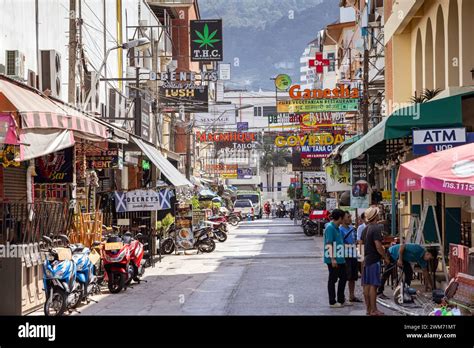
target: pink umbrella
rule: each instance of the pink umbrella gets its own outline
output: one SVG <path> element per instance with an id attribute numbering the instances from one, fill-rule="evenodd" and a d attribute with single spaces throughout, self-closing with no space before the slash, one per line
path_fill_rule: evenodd
<path id="1" fill-rule="evenodd" d="M 437 192 L 443 192 L 457 195 L 470 196 L 474 196 L 474 142 L 447 150 L 432 153 L 400 165 L 396 186 L 399 192 L 414 191 L 424 189 Z"/>

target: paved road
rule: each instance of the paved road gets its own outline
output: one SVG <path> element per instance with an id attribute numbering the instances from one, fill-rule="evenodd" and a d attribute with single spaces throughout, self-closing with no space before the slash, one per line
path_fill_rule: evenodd
<path id="1" fill-rule="evenodd" d="M 95 297 L 99 303 L 81 307 L 81 315 L 365 315 L 364 304 L 332 310 L 328 307 L 326 286 L 327 276 L 327 269 L 322 260 L 322 244 L 321 237 L 305 237 L 300 226 L 296 226 L 288 219 L 275 219 L 240 223 L 238 228 L 232 230 L 227 241 L 219 244 L 212 254 L 169 255 L 154 267 L 147 269 L 145 278 L 148 282 L 136 285 L 119 294 L 105 294 Z"/>

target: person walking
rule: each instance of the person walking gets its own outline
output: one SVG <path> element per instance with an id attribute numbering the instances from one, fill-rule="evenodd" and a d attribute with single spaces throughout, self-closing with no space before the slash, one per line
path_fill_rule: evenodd
<path id="1" fill-rule="evenodd" d="M 346 305 L 352 305 L 345 302 L 345 296 L 344 294 L 347 276 L 346 271 L 344 253 L 344 247 L 342 235 L 339 229 L 344 217 L 345 212 L 339 209 L 333 209 L 331 216 L 331 221 L 327 226 L 324 232 L 324 261 L 327 265 L 329 273 L 327 286 L 328 290 L 329 304 L 330 308 L 340 308 Z M 337 282 L 337 299 L 335 288 Z"/>
<path id="2" fill-rule="evenodd" d="M 382 234 L 383 226 L 376 223 L 378 219 L 379 209 L 376 207 L 369 207 L 365 212 L 365 217 L 367 221 L 367 226 L 364 230 L 361 237 L 364 244 L 364 263 L 362 279 L 365 301 L 368 315 L 375 316 L 385 315 L 384 313 L 378 310 L 376 305 L 377 291 L 381 284 L 381 260 L 383 257 L 387 264 L 390 262 L 382 244 Z"/>
<path id="3" fill-rule="evenodd" d="M 354 303 L 356 302 L 361 303 L 362 301 L 355 296 L 355 284 L 358 279 L 358 264 L 356 243 L 357 241 L 356 231 L 352 223 L 352 217 L 350 213 L 346 210 L 341 226 L 340 224 L 339 229 L 342 234 L 343 240 L 345 247 L 345 260 L 347 275 L 347 279 L 349 291 L 349 303 Z"/>
<path id="4" fill-rule="evenodd" d="M 365 213 L 362 213 L 360 217 L 360 220 L 359 225 L 357 229 L 357 241 L 361 241 L 361 238 L 363 230 L 365 229 L 366 225 Z"/>
<path id="5" fill-rule="evenodd" d="M 276 212 L 277 208 L 277 203 L 273 200 L 275 199 L 272 199 L 271 206 L 271 210 L 272 218 L 275 217 Z"/>

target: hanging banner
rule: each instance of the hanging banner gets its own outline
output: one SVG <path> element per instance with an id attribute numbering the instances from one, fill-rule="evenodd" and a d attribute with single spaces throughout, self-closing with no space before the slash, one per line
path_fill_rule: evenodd
<path id="1" fill-rule="evenodd" d="M 219 66 L 219 79 L 224 81 L 227 80 L 231 80 L 231 64 L 227 63 L 220 63 Z"/>
<path id="2" fill-rule="evenodd" d="M 37 174 L 34 178 L 35 183 L 73 183 L 73 155 L 74 147 L 70 147 L 35 159 L 35 170 Z"/>
<path id="3" fill-rule="evenodd" d="M 206 62 L 213 61 L 223 61 L 223 40 L 222 20 L 219 19 L 215 20 L 190 20 L 190 33 L 191 55 L 191 61 L 195 62 L 206 61 Z"/>
<path id="4" fill-rule="evenodd" d="M 322 185 L 326 184 L 326 172 L 324 171 L 319 171 L 317 172 L 304 172 L 303 175 L 303 183 L 306 185 L 318 184 L 322 184 Z"/>
<path id="5" fill-rule="evenodd" d="M 343 99 L 340 98 L 336 99 L 313 99 L 291 100 L 277 100 L 277 113 L 296 113 L 319 112 L 342 112 L 357 111 L 359 108 L 359 99 L 353 99 L 345 98 Z"/>
<path id="6" fill-rule="evenodd" d="M 208 112 L 204 113 L 194 113 L 194 125 L 197 127 L 220 126 L 236 124 L 235 107 L 234 105 L 209 105 Z"/>
<path id="7" fill-rule="evenodd" d="M 326 198 L 326 210 L 331 212 L 333 210 L 337 208 L 337 199 L 335 198 Z"/>
<path id="8" fill-rule="evenodd" d="M 125 192 L 114 192 L 114 195 L 116 212 L 145 211 L 153 211 L 171 209 L 171 198 L 173 194 L 172 190 L 165 189 L 160 191 L 150 190 L 136 190 Z"/>
<path id="9" fill-rule="evenodd" d="M 327 178 L 326 187 L 326 192 L 336 192 L 347 191 L 351 190 L 350 179 L 350 170 L 348 166 L 344 164 L 340 165 L 334 164 L 326 166 L 326 180 Z"/>
<path id="10" fill-rule="evenodd" d="M 19 144 L 15 127 L 15 122 L 11 114 L 7 113 L 0 113 L 0 144 L 4 144 L 17 145 Z"/>
<path id="11" fill-rule="evenodd" d="M 254 176 L 256 175 L 256 168 L 238 168 L 237 171 L 237 178 L 240 179 L 250 179 Z"/>
<path id="12" fill-rule="evenodd" d="M 302 158 L 301 153 L 296 151 L 293 151 L 292 156 L 292 171 L 301 172 L 311 172 L 320 171 L 321 169 L 321 160 L 317 158 Z"/>
<path id="13" fill-rule="evenodd" d="M 365 154 L 351 161 L 351 180 L 352 184 L 351 195 L 350 199 L 352 208 L 368 208 L 370 204 L 370 197 L 368 180 L 368 164 L 367 157 Z"/>

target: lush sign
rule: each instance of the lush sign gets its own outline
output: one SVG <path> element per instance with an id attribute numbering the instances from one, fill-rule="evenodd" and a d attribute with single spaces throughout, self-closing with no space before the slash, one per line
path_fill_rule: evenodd
<path id="1" fill-rule="evenodd" d="M 419 155 L 446 150 L 466 143 L 466 132 L 465 128 L 448 128 L 444 129 L 435 129 L 417 130 L 413 130 L 413 153 Z"/>
<path id="2" fill-rule="evenodd" d="M 191 61 L 223 61 L 222 20 L 192 20 L 190 24 Z"/>
<path id="3" fill-rule="evenodd" d="M 164 106 L 165 109 L 170 108 L 178 109 L 180 107 L 185 107 L 187 112 L 208 112 L 208 86 L 198 85 L 191 82 L 166 82 L 161 86 L 159 88 L 159 92 L 160 104 Z"/>

